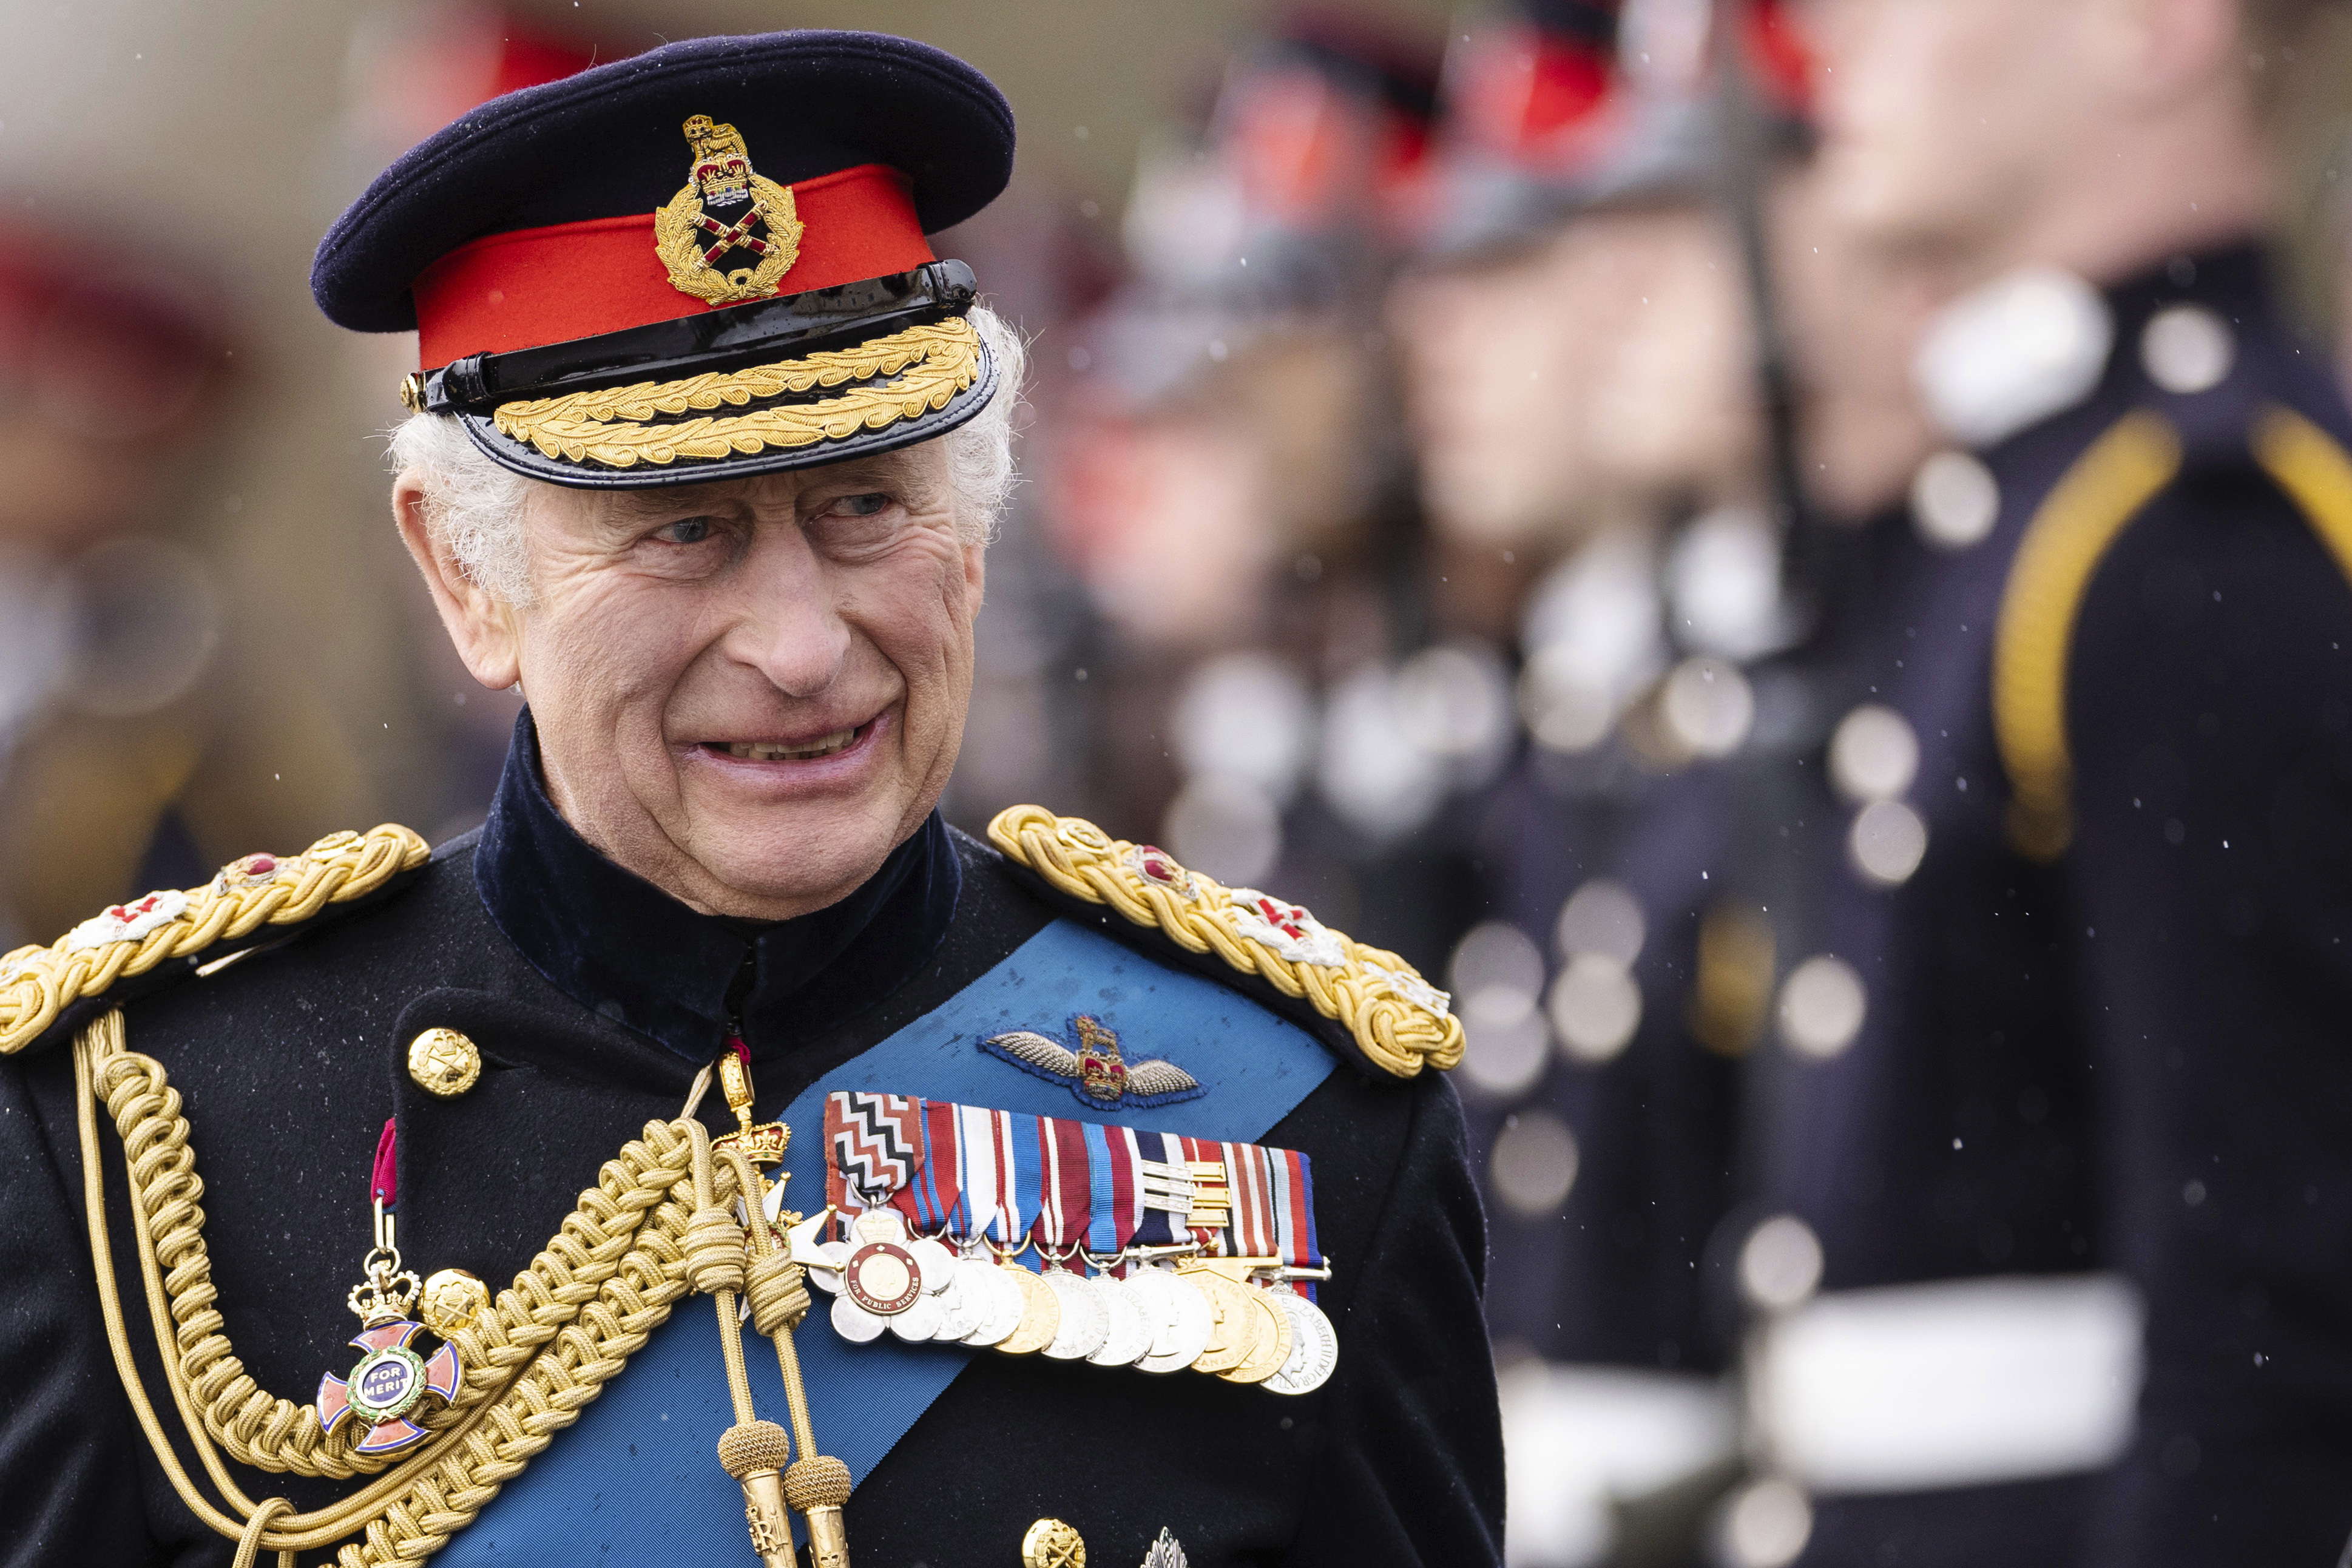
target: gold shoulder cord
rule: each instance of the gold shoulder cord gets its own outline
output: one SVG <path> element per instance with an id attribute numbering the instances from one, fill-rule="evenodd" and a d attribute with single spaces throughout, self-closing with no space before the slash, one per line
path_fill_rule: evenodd
<path id="1" fill-rule="evenodd" d="M 2130 521 L 2178 473 L 2180 442 L 2168 422 L 2145 409 L 2126 415 L 2101 435 L 2061 478 L 2028 524 L 2005 585 L 1995 630 L 1992 675 L 1992 713 L 1996 742 L 2013 788 L 2005 829 L 2019 852 L 2036 861 L 2053 860 L 2072 839 L 2072 764 L 2066 740 L 2065 688 L 2069 651 L 2081 603 L 2099 562 Z"/>
<path id="2" fill-rule="evenodd" d="M 252 856 L 226 868 L 203 889 L 154 893 L 136 905 L 108 911 L 45 948 L 28 945 L 0 957 L 0 1055 L 14 1054 L 41 1036 L 73 1002 L 102 994 L 121 978 L 141 975 L 169 960 L 194 955 L 218 943 L 246 937 L 266 925 L 291 927 L 310 920 L 331 903 L 347 902 L 377 890 L 396 874 L 421 867 L 431 852 L 418 835 L 398 825 L 383 825 L 366 833 L 329 834 L 298 857 Z"/>
<path id="3" fill-rule="evenodd" d="M 1234 970 L 1261 977 L 1289 997 L 1306 999 L 1323 1016 L 1343 1025 L 1372 1063 L 1399 1079 L 1411 1079 L 1428 1066 L 1449 1069 L 1462 1058 L 1465 1035 L 1444 994 L 1433 988 L 1401 957 L 1317 925 L 1315 935 L 1329 939 L 1326 962 L 1291 958 L 1247 932 L 1257 894 L 1234 889 L 1178 866 L 1160 850 L 1111 838 L 1090 823 L 1025 805 L 1006 809 L 991 821 L 988 836 L 1000 850 L 1066 896 L 1108 907 L 1134 924 L 1160 929 L 1176 944 L 1195 954 L 1215 953 Z"/>
<path id="4" fill-rule="evenodd" d="M 636 1350 L 688 1287 L 678 1273 L 688 1209 L 672 1196 L 688 1181 L 692 1143 L 671 1124 L 656 1122 L 604 1169 L 553 1240 L 498 1299 L 494 1312 L 455 1337 L 467 1373 L 457 1398 L 423 1421 L 434 1435 L 424 1450 L 333 1509 L 295 1516 L 279 1499 L 257 1506 L 236 1486 L 219 1453 L 263 1470 L 344 1477 L 383 1468 L 323 1434 L 314 1407 L 271 1396 L 243 1372 L 215 1309 L 187 1121 L 159 1063 L 127 1049 L 119 1009 L 92 1024 L 75 1043 L 84 1182 L 92 1253 L 110 1342 L 128 1395 L 158 1459 L 185 1503 L 212 1530 L 240 1542 L 240 1568 L 259 1550 L 276 1550 L 288 1568 L 295 1552 L 328 1545 L 364 1527 L 367 1541 L 340 1553 L 345 1567 L 414 1560 L 464 1526 Z M 94 1107 L 102 1099 L 122 1138 L 137 1218 L 135 1237 L 152 1323 L 174 1403 L 199 1457 L 236 1518 L 211 1505 L 179 1464 L 131 1360 L 104 1207 Z"/>
<path id="5" fill-rule="evenodd" d="M 765 1226 L 752 1228 L 752 1256 L 730 1205 L 760 1182 L 737 1149 L 714 1158 L 708 1129 L 688 1111 L 674 1121 L 652 1121 L 604 1168 L 551 1240 L 476 1323 L 453 1336 L 466 1372 L 456 1399 L 420 1419 L 431 1435 L 423 1447 L 336 1507 L 298 1515 L 282 1497 L 254 1503 L 236 1484 L 221 1455 L 263 1470 L 341 1477 L 383 1468 L 391 1458 L 351 1453 L 347 1433 L 326 1436 L 314 1407 L 271 1396 L 243 1372 L 215 1307 L 189 1128 L 160 1063 L 128 1049 L 121 1013 L 111 1010 L 83 1031 L 75 1043 L 79 1128 L 91 1251 L 108 1337 L 124 1388 L 158 1460 L 184 1501 L 207 1527 L 238 1542 L 237 1568 L 271 1550 L 290 1568 L 296 1553 L 364 1533 L 337 1553 L 341 1568 L 378 1568 L 426 1557 L 467 1524 L 626 1363 L 690 1289 L 715 1296 L 737 1424 L 720 1457 L 751 1493 L 796 1452 L 777 1489 L 835 1545 L 829 1562 L 841 1564 L 840 1508 L 851 1489 L 847 1467 L 817 1452 L 790 1332 L 809 1304 L 800 1268 L 776 1249 Z M 131 1360 L 105 1211 L 95 1110 L 101 1100 L 121 1134 L 138 1223 L 134 1234 L 150 1313 L 174 1405 L 227 1510 L 214 1506 L 180 1463 Z M 775 1340 L 794 1439 L 753 1415 L 738 1328 L 737 1292 L 748 1294 L 756 1328 Z"/>
<path id="6" fill-rule="evenodd" d="M 2125 416 L 2091 445 L 2062 478 L 2028 526 L 2004 592 L 1994 644 L 1993 707 L 1996 738 L 2013 791 L 2007 826 L 2012 845 L 2032 859 L 2050 861 L 2063 852 L 2073 837 L 2072 765 L 2066 734 L 2065 686 L 2074 621 L 2091 578 L 2115 539 L 2180 468 L 2179 436 L 2160 416 L 2143 409 Z M 2265 405 L 2252 422 L 2248 442 L 2254 459 L 2304 514 L 2347 579 L 2352 579 L 2352 456 L 2321 426 L 2282 405 Z"/>
<path id="7" fill-rule="evenodd" d="M 2352 456 L 2324 429 L 2289 408 L 2267 405 L 2254 420 L 2250 446 L 2259 464 L 2306 515 L 2342 572 L 2352 580 Z"/>
<path id="8" fill-rule="evenodd" d="M 840 1461 L 817 1455 L 789 1333 L 808 1306 L 801 1273 L 761 1227 L 747 1268 L 746 1236 L 728 1206 L 760 1180 L 731 1149 L 714 1161 L 708 1131 L 693 1115 L 707 1073 L 677 1121 L 650 1122 L 604 1167 L 548 1244 L 475 1324 L 451 1336 L 466 1371 L 455 1399 L 419 1418 L 431 1436 L 394 1468 L 332 1508 L 300 1514 L 283 1497 L 254 1501 L 236 1484 L 226 1459 L 269 1472 L 346 1478 L 385 1470 L 394 1457 L 356 1455 L 348 1429 L 328 1436 L 314 1407 L 271 1395 L 244 1372 L 215 1306 L 190 1128 L 161 1062 L 128 1049 L 122 1012 L 111 1009 L 80 1032 L 73 1046 L 86 1217 L 102 1315 L 123 1390 L 160 1465 L 188 1508 L 209 1529 L 237 1542 L 236 1568 L 268 1550 L 292 1568 L 296 1554 L 362 1535 L 336 1554 L 342 1568 L 415 1563 L 440 1548 L 564 1428 L 693 1289 L 716 1294 L 738 1423 L 720 1456 L 750 1490 L 773 1479 L 786 1451 L 782 1431 L 751 1417 L 734 1293 L 748 1294 L 758 1331 L 776 1338 L 800 1458 L 783 1472 L 779 1490 L 836 1542 L 850 1476 Z M 0 1040 L 17 1049 L 75 1000 L 213 939 L 309 918 L 322 903 L 357 898 L 424 858 L 423 843 L 402 828 L 323 839 L 310 854 L 364 866 L 320 893 L 316 866 L 278 860 L 257 886 L 200 889 L 181 916 L 131 940 L 18 951 L 0 981 Z M 135 1219 L 133 1233 L 151 1321 L 174 1407 L 225 1507 L 211 1501 L 181 1463 L 132 1360 L 106 1211 L 96 1111 L 101 1101 L 121 1139 Z"/>

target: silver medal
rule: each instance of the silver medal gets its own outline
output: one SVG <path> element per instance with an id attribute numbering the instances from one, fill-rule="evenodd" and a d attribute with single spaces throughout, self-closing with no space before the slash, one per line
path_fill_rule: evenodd
<path id="1" fill-rule="evenodd" d="M 1019 1325 L 1027 1303 L 1018 1285 L 1003 1270 L 981 1257 L 968 1256 L 959 1261 L 958 1268 L 966 1290 L 975 1296 L 979 1303 L 971 1331 L 965 1336 L 963 1342 L 981 1347 L 993 1347 L 1011 1336 Z"/>
<path id="2" fill-rule="evenodd" d="M 1087 1358 L 1094 1364 L 1103 1366 L 1126 1366 L 1135 1364 L 1151 1347 L 1154 1328 L 1142 1300 L 1122 1281 L 1107 1273 L 1092 1277 L 1087 1283 L 1106 1308 L 1107 1333 L 1104 1343 Z"/>
<path id="3" fill-rule="evenodd" d="M 927 1293 L 936 1294 L 946 1289 L 952 1276 L 955 1254 L 935 1238 L 922 1237 L 908 1242 L 908 1249 L 916 1260 L 923 1280 L 923 1288 Z"/>
<path id="4" fill-rule="evenodd" d="M 1286 1362 L 1263 1385 L 1278 1394 L 1296 1395 L 1312 1392 L 1326 1383 L 1336 1367 L 1339 1348 L 1335 1330 L 1320 1308 L 1286 1288 L 1276 1288 L 1272 1298 L 1291 1320 L 1292 1347 Z"/>
<path id="5" fill-rule="evenodd" d="M 886 1328 L 887 1320 L 866 1310 L 847 1295 L 843 1293 L 835 1300 L 830 1313 L 834 1328 L 844 1339 L 856 1343 L 867 1343 L 879 1337 Z"/>
<path id="6" fill-rule="evenodd" d="M 1102 1346 L 1108 1331 L 1106 1310 L 1100 1299 L 1088 1288 L 1087 1280 L 1061 1268 L 1047 1268 L 1043 1278 L 1061 1301 L 1060 1323 L 1052 1342 L 1043 1349 L 1047 1357 L 1058 1360 L 1083 1359 Z"/>
<path id="7" fill-rule="evenodd" d="M 1171 1270 L 1150 1266 L 1137 1270 L 1126 1283 L 1146 1300 L 1148 1321 L 1154 1325 L 1151 1347 L 1136 1364 L 1148 1373 L 1167 1373 L 1188 1368 L 1207 1349 L 1214 1331 L 1214 1314 L 1207 1300 L 1192 1284 Z"/>
<path id="8" fill-rule="evenodd" d="M 942 1320 L 931 1337 L 940 1342 L 961 1342 L 977 1326 L 977 1310 L 981 1300 L 967 1289 L 962 1258 L 952 1258 L 946 1288 L 936 1297 L 942 1308 Z"/>
<path id="9" fill-rule="evenodd" d="M 942 1293 L 927 1291 L 910 1306 L 888 1318 L 887 1321 L 891 1332 L 906 1342 L 924 1342 L 935 1338 L 945 1319 L 945 1307 Z"/>

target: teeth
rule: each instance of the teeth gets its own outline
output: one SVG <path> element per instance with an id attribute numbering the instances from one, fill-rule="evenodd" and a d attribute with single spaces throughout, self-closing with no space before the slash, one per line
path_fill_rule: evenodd
<path id="1" fill-rule="evenodd" d="M 836 731 L 809 744 L 795 747 L 759 742 L 730 742 L 727 747 L 730 755 L 740 759 L 761 761 L 810 760 L 834 754 L 846 748 L 856 738 L 856 729 L 853 727 Z"/>

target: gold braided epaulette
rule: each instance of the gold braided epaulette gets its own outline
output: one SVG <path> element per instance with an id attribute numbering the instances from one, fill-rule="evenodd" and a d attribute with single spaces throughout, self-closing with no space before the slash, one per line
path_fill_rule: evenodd
<path id="1" fill-rule="evenodd" d="M 250 934 L 265 925 L 291 926 L 310 920 L 330 905 L 350 902 L 377 890 L 394 876 L 424 865 L 431 852 L 420 836 L 399 825 L 383 825 L 362 835 L 347 831 L 327 835 L 298 856 L 253 855 L 228 865 L 203 888 L 165 890 L 104 910 L 47 947 L 26 946 L 0 957 L 0 1055 L 15 1054 L 41 1035 L 74 1003 L 103 994 L 118 981 Z"/>
<path id="2" fill-rule="evenodd" d="M 1371 1064 L 1402 1079 L 1415 1077 L 1427 1066 L 1449 1069 L 1462 1058 L 1464 1026 L 1449 1011 L 1449 998 L 1396 954 L 1363 944 L 1318 922 L 1306 910 L 1248 889 L 1230 889 L 1184 868 L 1159 848 L 1112 839 L 1089 822 L 1023 805 L 1002 811 L 990 824 L 989 837 L 1002 852 L 1066 897 L 1109 908 L 1135 925 L 1155 929 L 1191 954 L 1213 953 L 1238 973 L 1257 977 L 1344 1028 Z"/>

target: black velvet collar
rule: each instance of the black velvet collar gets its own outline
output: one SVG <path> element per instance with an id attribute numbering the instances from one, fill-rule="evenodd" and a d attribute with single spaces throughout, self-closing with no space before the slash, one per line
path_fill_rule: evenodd
<path id="1" fill-rule="evenodd" d="M 734 1019 L 755 1056 L 770 1055 L 864 1010 L 910 978 L 944 937 L 956 906 L 961 874 L 944 821 L 935 811 L 863 886 L 835 905 L 806 916 L 762 927 L 698 912 L 599 854 L 560 817 L 543 788 L 534 726 L 527 710 L 518 721 L 498 792 L 475 854 L 475 876 L 482 899 L 498 928 L 552 984 L 580 1002 L 695 1061 L 707 1061 L 719 1051 Z"/>

